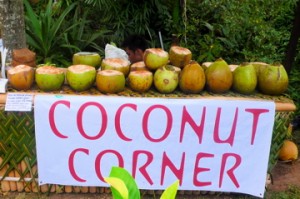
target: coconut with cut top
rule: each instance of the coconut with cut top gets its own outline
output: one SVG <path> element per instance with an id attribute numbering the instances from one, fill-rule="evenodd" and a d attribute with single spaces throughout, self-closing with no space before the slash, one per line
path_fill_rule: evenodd
<path id="1" fill-rule="evenodd" d="M 100 67 L 101 61 L 102 60 L 100 55 L 98 53 L 92 52 L 78 52 L 73 55 L 72 61 L 73 63 L 71 64 L 75 65 L 82 64 L 92 66 L 96 68 L 97 70 Z"/>
<path id="2" fill-rule="evenodd" d="M 110 69 L 111 70 L 115 70 L 119 71 L 123 73 L 125 77 L 127 77 L 129 73 L 130 69 L 130 63 L 127 59 L 121 58 L 106 58 L 105 60 L 104 58 L 101 64 L 101 70 L 106 70 Z"/>
<path id="3" fill-rule="evenodd" d="M 189 64 L 192 58 L 192 52 L 187 48 L 186 48 L 179 46 L 172 46 L 169 51 L 169 56 L 170 62 L 171 64 L 180 68 L 182 68 L 186 65 Z"/>
<path id="4" fill-rule="evenodd" d="M 125 87 L 125 77 L 123 73 L 119 71 L 115 70 L 111 70 L 109 69 L 107 70 L 101 70 L 97 72 L 96 81 L 96 85 L 98 90 L 103 93 L 117 93 L 123 91 Z"/>
<path id="5" fill-rule="evenodd" d="M 41 90 L 46 91 L 52 91 L 61 89 L 62 86 L 65 80 L 65 75 L 64 71 L 60 68 L 55 68 L 57 67 L 53 66 L 44 65 L 44 66 L 37 68 L 35 72 L 35 80 L 37 85 Z"/>
<path id="6" fill-rule="evenodd" d="M 140 92 L 140 93 L 147 92 L 151 87 L 153 83 L 153 74 L 151 71 L 145 70 L 138 70 L 136 71 L 131 71 L 128 76 L 127 81 L 128 79 L 128 85 L 133 91 Z"/>
<path id="7" fill-rule="evenodd" d="M 96 75 L 96 71 L 95 67 L 87 65 L 72 65 L 67 68 L 67 69 L 66 75 L 67 81 L 71 88 L 76 91 L 82 91 L 90 89 L 94 84 L 95 83 Z"/>
<path id="8" fill-rule="evenodd" d="M 169 60 L 169 53 L 160 48 L 148 48 L 150 49 L 146 49 L 144 53 L 143 60 L 144 61 L 146 66 L 149 70 L 154 71 L 159 68 L 168 64 Z"/>
<path id="9" fill-rule="evenodd" d="M 8 81 L 12 88 L 16 89 L 17 90 L 26 90 L 30 89 L 33 84 L 34 80 L 34 70 L 31 66 L 22 64 L 14 67 L 10 68 L 7 72 Z"/>
<path id="10" fill-rule="evenodd" d="M 130 71 L 143 70 L 148 70 L 144 62 L 145 61 L 138 61 L 140 62 L 136 62 L 132 64 L 131 63 L 130 70 Z"/>

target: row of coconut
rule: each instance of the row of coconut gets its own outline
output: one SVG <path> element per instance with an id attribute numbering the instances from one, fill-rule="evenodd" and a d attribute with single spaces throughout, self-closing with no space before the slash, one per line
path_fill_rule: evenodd
<path id="1" fill-rule="evenodd" d="M 8 79 L 12 87 L 19 90 L 26 90 L 30 89 L 34 81 L 41 90 L 46 91 L 60 90 L 62 85 L 66 82 L 74 91 L 83 91 L 89 89 L 95 85 L 99 91 L 105 93 L 117 93 L 123 91 L 126 86 L 137 92 L 147 92 L 151 87 L 155 87 L 160 93 L 171 93 L 176 89 L 180 89 L 182 92 L 195 94 L 200 92 L 205 89 L 214 93 L 224 93 L 231 90 L 244 94 L 250 94 L 258 90 L 264 94 L 273 95 L 279 95 L 286 91 L 288 84 L 288 76 L 284 68 L 281 64 L 268 64 L 255 62 L 251 63 L 245 63 L 238 65 L 229 65 L 221 58 L 214 61 L 200 64 L 192 60 L 192 54 L 190 50 L 186 48 L 178 46 L 172 46 L 168 52 L 160 48 L 150 48 L 145 50 L 143 61 L 132 64 L 126 59 L 118 58 L 108 58 L 101 60 L 100 66 L 92 65 L 88 53 L 81 56 L 83 59 L 73 59 L 73 64 L 67 68 L 58 68 L 54 66 L 46 65 L 41 66 L 34 70 L 32 67 L 25 65 L 19 65 L 8 70 Z"/>

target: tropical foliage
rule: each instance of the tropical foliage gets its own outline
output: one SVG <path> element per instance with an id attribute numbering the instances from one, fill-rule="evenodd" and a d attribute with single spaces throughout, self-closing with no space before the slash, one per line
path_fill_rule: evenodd
<path id="1" fill-rule="evenodd" d="M 239 63 L 245 61 L 261 61 L 268 62 L 283 61 L 291 30 L 297 0 L 286 1 L 268 0 L 239 1 L 223 0 L 178 0 L 174 1 L 168 0 L 153 0 L 149 1 L 127 0 L 116 1 L 104 0 L 69 0 L 65 1 L 59 0 L 51 5 L 52 1 L 40 0 L 39 4 L 30 9 L 28 3 L 26 7 L 28 43 L 39 52 L 43 54 L 44 58 L 53 56 L 60 57 L 70 57 L 73 52 L 80 50 L 95 50 L 103 54 L 103 50 L 106 43 L 115 42 L 118 46 L 126 36 L 135 33 L 145 35 L 152 47 L 160 47 L 159 33 L 161 33 L 164 47 L 168 49 L 172 41 L 172 34 L 180 39 L 180 44 L 192 50 L 194 59 L 200 62 L 211 61 L 221 57 L 230 63 Z M 37 20 L 41 22 L 39 28 L 35 30 Z M 43 29 L 43 36 L 38 31 L 43 27 L 50 30 Z M 33 36 L 36 32 L 42 38 L 38 39 Z"/>
<path id="2" fill-rule="evenodd" d="M 145 35 L 151 47 L 161 47 L 159 33 L 161 33 L 164 49 L 168 51 L 173 38 L 178 39 L 179 44 L 190 49 L 193 53 L 193 58 L 199 62 L 213 61 L 220 57 L 232 64 L 238 64 L 245 61 L 280 62 L 284 60 L 286 48 L 289 40 L 294 17 L 297 0 L 284 1 L 270 0 L 235 1 L 227 0 L 153 0 L 149 1 L 129 0 L 120 0 L 116 1 L 106 0 L 58 0 L 54 2 L 46 0 L 39 0 L 38 4 L 30 4 L 25 0 L 25 5 L 27 42 L 30 48 L 36 52 L 39 63 L 51 62 L 66 68 L 70 63 L 72 54 L 79 51 L 95 51 L 104 57 L 104 48 L 106 43 L 114 42 L 118 47 L 126 36 L 135 33 Z M 298 104 L 300 98 L 297 86 L 299 82 L 299 68 L 293 68 L 291 75 L 291 81 L 289 91 Z M 295 66 L 300 64 L 300 53 L 295 58 Z M 300 52 L 300 43 L 297 48 L 297 52 Z"/>

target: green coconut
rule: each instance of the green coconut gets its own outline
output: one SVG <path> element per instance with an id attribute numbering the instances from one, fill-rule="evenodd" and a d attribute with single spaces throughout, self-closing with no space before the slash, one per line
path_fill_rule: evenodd
<path id="1" fill-rule="evenodd" d="M 78 91 L 82 91 L 90 89 L 94 84 L 95 83 L 96 75 L 96 71 L 95 67 L 87 65 L 72 65 L 67 68 L 67 69 L 66 75 L 67 81 L 69 85 L 73 90 Z"/>
<path id="2" fill-rule="evenodd" d="M 214 93 L 224 93 L 230 90 L 233 80 L 233 75 L 231 70 L 229 66 L 226 61 L 221 58 L 219 58 L 208 67 L 205 71 L 206 80 L 206 84 L 207 90 L 208 90 Z"/>
<path id="3" fill-rule="evenodd" d="M 160 48 L 148 48 L 150 49 L 146 49 L 144 53 L 143 59 L 146 66 L 149 70 L 154 71 L 159 68 L 166 65 L 169 61 L 169 56 L 168 52 L 167 52 Z"/>
<path id="4" fill-rule="evenodd" d="M 178 85 L 179 80 L 178 77 L 178 73 L 172 65 L 167 65 L 157 69 L 154 74 L 154 85 L 157 90 L 161 93 L 165 93 L 165 94 L 173 92 L 177 87 Z"/>
<path id="5" fill-rule="evenodd" d="M 45 66 L 38 67 L 35 72 L 35 80 L 37 85 L 41 90 L 45 91 L 49 91 L 60 90 L 65 80 L 65 74 L 63 70 L 54 66 L 50 66 L 44 65 Z"/>
<path id="6" fill-rule="evenodd" d="M 235 68 L 235 69 L 233 72 L 233 81 L 232 88 L 237 92 L 243 94 L 250 94 L 254 92 L 256 88 L 257 84 L 257 80 L 256 71 L 253 65 L 249 63 L 244 63 Z"/>
<path id="7" fill-rule="evenodd" d="M 97 72 L 96 81 L 96 85 L 99 91 L 103 93 L 111 93 L 111 94 L 120 92 L 124 90 L 125 86 L 125 77 L 123 73 L 119 71 L 113 70 L 101 70 Z"/>
<path id="8" fill-rule="evenodd" d="M 78 65 L 80 64 L 92 66 L 96 68 L 97 70 L 100 67 L 101 61 L 102 60 L 100 55 L 98 53 L 92 52 L 79 52 L 74 54 L 72 59 L 73 65 Z"/>
<path id="9" fill-rule="evenodd" d="M 271 64 L 262 68 L 258 77 L 258 87 L 260 91 L 264 94 L 271 95 L 280 95 L 284 93 L 287 90 L 289 81 L 288 75 L 285 69 L 282 64 L 278 63 L 274 63 L 276 64 Z"/>

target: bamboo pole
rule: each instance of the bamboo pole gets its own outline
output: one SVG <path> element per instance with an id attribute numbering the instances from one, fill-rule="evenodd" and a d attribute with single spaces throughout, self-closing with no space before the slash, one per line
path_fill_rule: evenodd
<path id="1" fill-rule="evenodd" d="M 240 101 L 244 100 L 255 101 L 270 101 L 272 100 L 267 100 L 256 98 L 233 97 L 215 96 L 200 96 L 198 97 L 192 97 L 190 98 L 199 99 L 204 99 L 221 100 L 225 100 L 223 101 L 231 100 L 235 100 Z M 276 111 L 285 112 L 295 111 L 296 109 L 296 105 L 292 102 L 285 102 L 275 101 L 275 109 Z M 0 104 L 5 104 L 6 102 L 6 94 L 0 94 Z M 51 94 L 43 93 L 39 93 L 39 95 L 49 95 Z M 26 93 L 29 94 L 33 94 L 34 96 L 37 94 L 33 93 Z M 34 102 L 34 98 L 33 96 L 33 100 Z M 179 99 L 181 98 L 177 98 L 175 99 Z"/>

